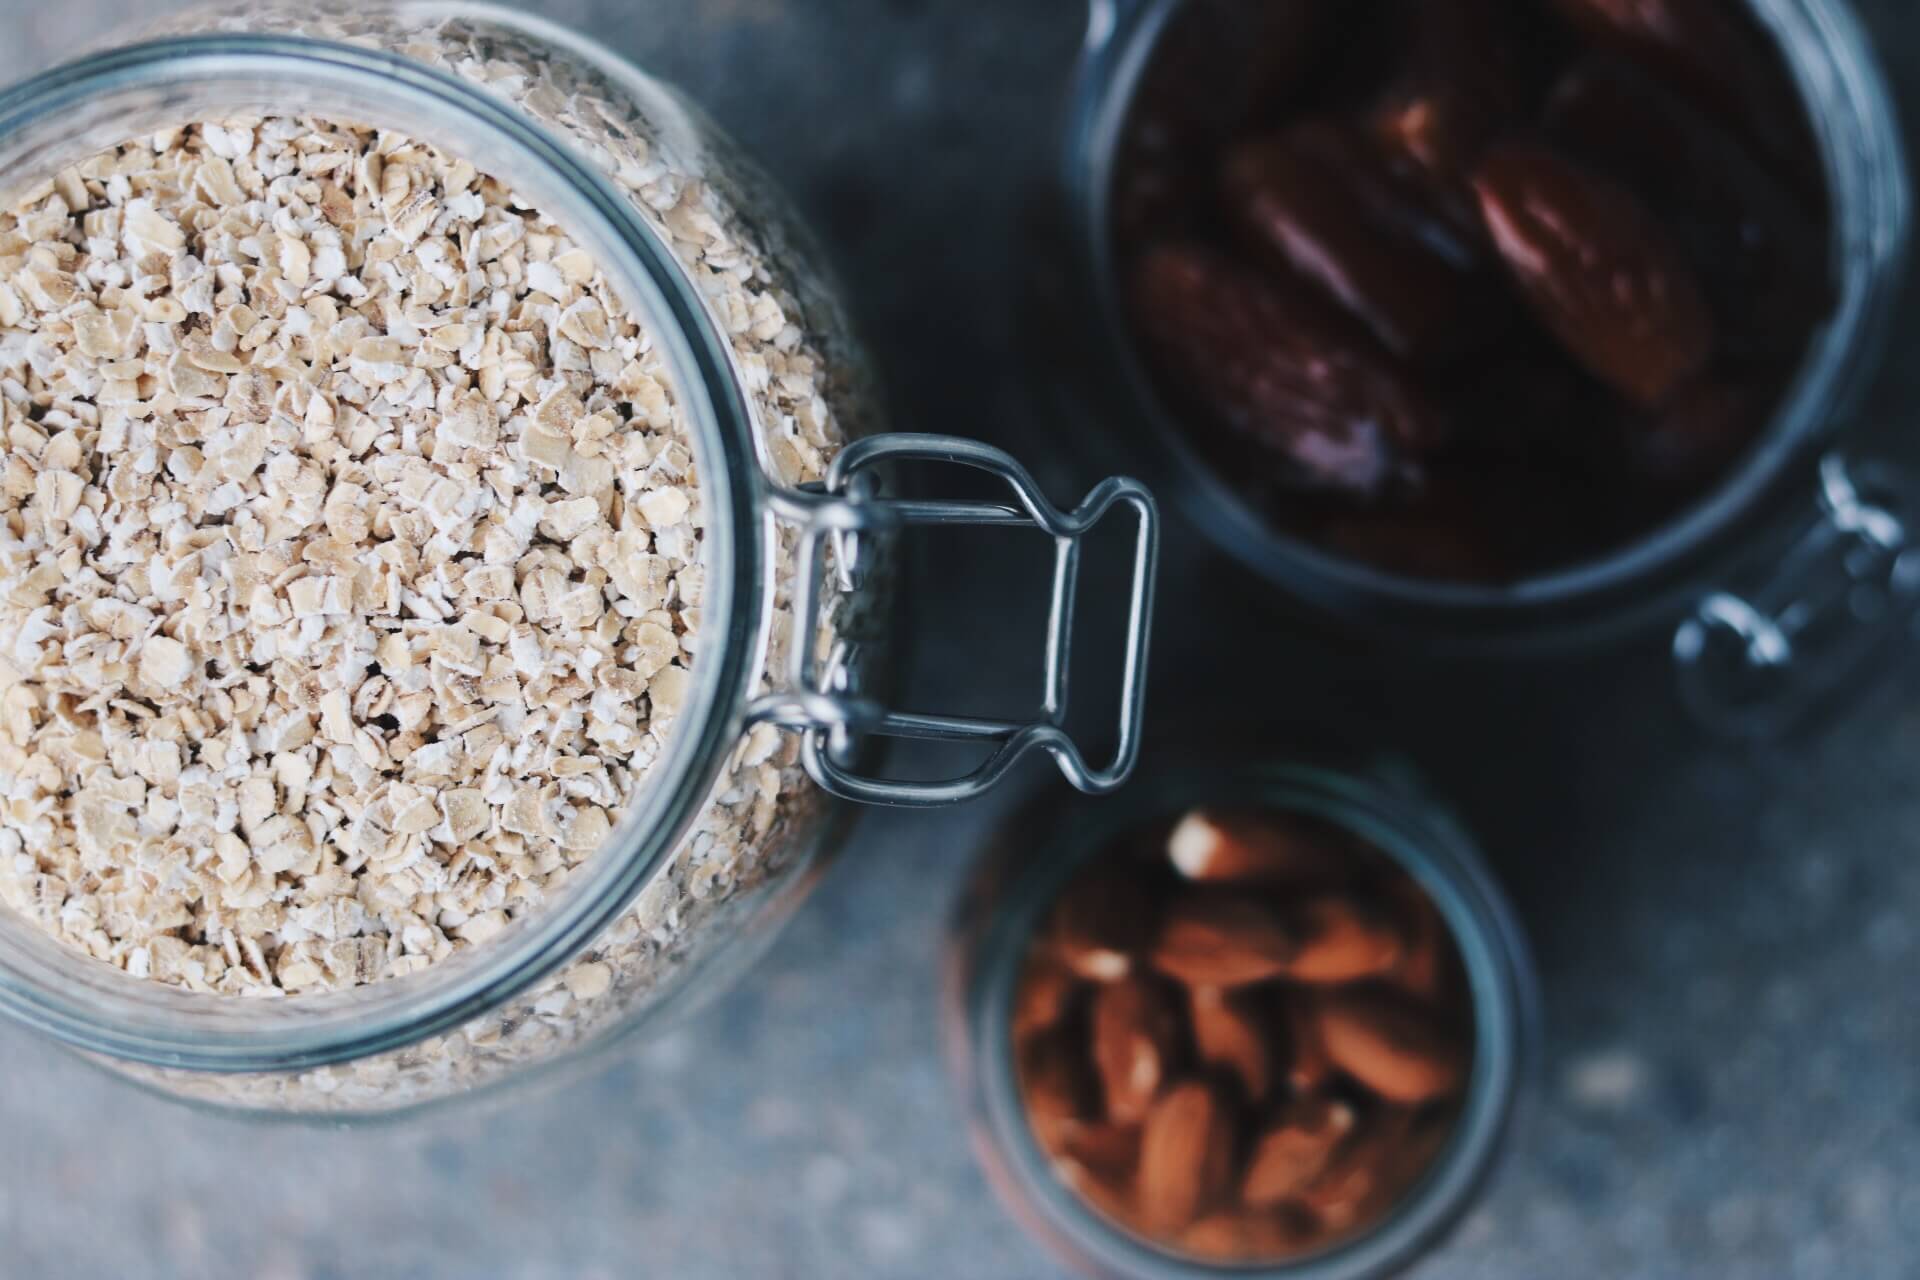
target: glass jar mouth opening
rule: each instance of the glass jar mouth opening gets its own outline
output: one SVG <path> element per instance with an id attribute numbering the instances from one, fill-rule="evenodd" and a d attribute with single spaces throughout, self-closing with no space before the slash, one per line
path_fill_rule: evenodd
<path id="1" fill-rule="evenodd" d="M 0 187 L 9 195 L 97 152 L 148 132 L 219 114 L 309 114 L 393 129 L 464 157 L 505 180 L 586 247 L 661 351 L 692 432 L 704 518 L 702 643 L 682 709 L 620 826 L 553 899 L 491 940 L 415 974 L 343 990 L 264 1001 L 193 992 L 138 977 L 79 953 L 24 919 L 0 909 L 0 1014 L 86 1052 L 153 1066 L 208 1072 L 293 1071 L 338 1063 L 402 1047 L 451 1031 L 547 977 L 606 928 L 659 871 L 701 810 L 741 729 L 741 712 L 762 638 L 767 562 L 763 540 L 766 482 L 756 459 L 751 414 L 733 369 L 728 344 L 683 268 L 622 195 L 555 136 L 487 91 L 394 53 L 307 38 L 235 33 L 153 41 L 88 56 L 0 92 Z"/>
<path id="2" fill-rule="evenodd" d="M 1465 834 L 1420 803 L 1365 778 L 1313 765 L 1276 764 L 1175 771 L 1136 784 L 1124 800 L 1045 829 L 1034 856 L 1007 890 L 979 941 L 963 998 L 972 1062 L 988 1134 L 1013 1183 L 1079 1258 L 1097 1263 L 1100 1274 L 1195 1280 L 1230 1272 L 1295 1280 L 1361 1280 L 1402 1267 L 1457 1219 L 1494 1166 L 1536 1055 L 1538 1000 L 1530 952 L 1509 905 Z M 1411 1190 L 1374 1226 L 1316 1252 L 1273 1263 L 1215 1264 L 1157 1247 L 1105 1218 L 1052 1173 L 1048 1157 L 1028 1125 L 1016 1078 L 1012 1028 L 1015 987 L 1030 944 L 1048 909 L 1076 871 L 1138 825 L 1178 814 L 1198 804 L 1267 807 L 1303 813 L 1355 832 L 1410 874 L 1438 909 L 1458 947 L 1473 1004 L 1474 1052 L 1467 1090 L 1452 1136 Z"/>
<path id="3" fill-rule="evenodd" d="M 1119 428 L 1156 453 L 1171 453 L 1190 518 L 1257 574 L 1339 616 L 1496 630 L 1550 613 L 1618 614 L 1643 601 L 1650 589 L 1706 559 L 1783 490 L 1786 481 L 1825 446 L 1878 364 L 1908 236 L 1910 187 L 1905 155 L 1888 88 L 1857 20 L 1842 0 L 1746 0 L 1783 51 L 1813 125 L 1827 183 L 1831 222 L 1829 261 L 1836 302 L 1813 334 L 1768 426 L 1713 489 L 1669 521 L 1598 557 L 1499 586 L 1429 580 L 1389 572 L 1321 549 L 1303 538 L 1277 530 L 1190 444 L 1144 366 L 1126 322 L 1115 275 L 1110 208 L 1114 168 L 1133 98 L 1167 24 L 1183 0 L 1097 0 L 1071 108 L 1064 179 L 1081 291 L 1092 299 L 1100 361 L 1118 373 L 1119 393 L 1103 403 L 1119 416 Z"/>

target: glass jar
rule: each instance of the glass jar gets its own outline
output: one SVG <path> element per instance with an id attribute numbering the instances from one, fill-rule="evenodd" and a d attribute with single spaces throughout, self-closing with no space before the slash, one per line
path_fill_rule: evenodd
<path id="1" fill-rule="evenodd" d="M 1906 502 L 1882 468 L 1853 474 L 1831 453 L 1877 364 L 1900 271 L 1909 218 L 1909 176 L 1888 87 L 1856 18 L 1844 0 L 1751 0 L 1751 8 L 1783 48 L 1815 127 L 1831 201 L 1830 262 L 1837 300 L 1767 428 L 1718 488 L 1674 521 L 1599 559 L 1499 587 L 1421 581 L 1334 556 L 1273 528 L 1183 438 L 1135 357 L 1112 278 L 1109 198 L 1116 151 L 1128 109 L 1155 44 L 1182 0 L 1094 0 L 1086 42 L 1071 89 L 1058 193 L 1038 261 L 1059 266 L 1048 287 L 1070 324 L 1054 323 L 1069 415 L 1104 442 L 1119 439 L 1135 464 L 1160 478 L 1159 487 L 1212 541 L 1273 587 L 1291 610 L 1340 634 L 1440 651 L 1486 652 L 1565 647 L 1689 617 L 1686 652 L 1733 640 L 1731 684 L 1779 678 L 1783 665 L 1766 651 L 1811 628 L 1808 603 L 1860 587 L 1906 600 L 1912 588 L 1891 573 L 1906 539 Z M 1747 565 L 1786 562 L 1798 573 L 1738 582 L 1751 610 L 1720 604 L 1688 613 Z M 1818 511 L 1806 511 L 1809 488 L 1818 492 Z"/>
<path id="2" fill-rule="evenodd" d="M 958 908 L 949 942 L 942 1015 L 949 1060 L 966 1105 L 975 1148 L 1001 1201 L 1055 1254 L 1085 1274 L 1117 1280 L 1166 1280 L 1227 1275 L 1313 1280 L 1361 1280 L 1396 1273 L 1426 1251 L 1469 1208 L 1496 1162 L 1528 1078 L 1538 1035 L 1537 983 L 1527 945 L 1510 907 L 1465 831 L 1397 764 L 1357 773 L 1297 763 L 1208 763 L 1203 756 L 1173 769 L 1149 769 L 1123 797 L 1097 805 L 1049 806 L 1016 819 L 990 848 Z M 1272 810 L 1307 815 L 1356 834 L 1405 870 L 1436 906 L 1458 945 L 1473 1009 L 1472 1069 L 1454 1134 L 1419 1181 L 1375 1226 L 1315 1253 L 1277 1264 L 1209 1264 L 1168 1253 L 1114 1225 L 1060 1181 L 1029 1125 L 1019 1092 L 1012 1030 L 1015 988 L 1036 930 L 1075 872 L 1132 833 L 1161 826 L 1196 808 L 1233 812 Z"/>
<path id="3" fill-rule="evenodd" d="M 832 798 L 899 804 L 941 804 L 979 793 L 1029 750 L 1048 752 L 1075 786 L 1102 792 L 1122 782 L 1134 760 L 1157 540 L 1154 506 L 1139 484 L 1112 478 L 1073 511 L 1057 511 L 1012 458 L 972 441 L 875 433 L 879 411 L 864 363 L 810 243 L 762 176 L 678 93 L 565 30 L 517 9 L 466 3 L 221 8 L 170 20 L 162 33 L 100 51 L 0 93 L 0 181 L 8 202 L 55 199 L 55 175 L 106 148 L 193 121 L 301 113 L 386 128 L 436 146 L 502 181 L 586 247 L 651 338 L 696 477 L 699 581 L 678 585 L 699 647 L 675 710 L 663 691 L 655 709 L 672 719 L 612 835 L 500 934 L 404 976 L 287 999 L 237 999 L 137 978 L 79 953 L 12 912 L 0 909 L 0 1013 L 159 1091 L 220 1106 L 334 1116 L 411 1109 L 579 1058 L 710 994 L 762 951 L 805 888 L 839 811 Z M 904 528 L 929 525 L 1037 526 L 1051 537 L 1055 559 L 1046 702 L 1029 723 L 897 712 L 874 696 L 874 677 L 893 631 L 887 545 Z M 1086 761 L 1063 728 L 1075 572 L 1083 534 L 1116 504 L 1138 517 L 1119 733 L 1110 763 Z M 973 742 L 987 759 L 965 777 L 911 782 L 862 772 L 870 745 L 899 736 Z M 1003 501 L 883 498 L 878 471 L 902 460 L 987 471 L 1010 490 Z"/>

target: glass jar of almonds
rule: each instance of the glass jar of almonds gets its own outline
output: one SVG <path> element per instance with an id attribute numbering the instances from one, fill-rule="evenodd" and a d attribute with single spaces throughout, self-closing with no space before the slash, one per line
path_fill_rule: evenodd
<path id="1" fill-rule="evenodd" d="M 1531 958 L 1509 906 L 1466 835 L 1397 766 L 1355 775 L 1313 765 L 1202 759 L 1171 770 L 1151 771 L 1121 799 L 1092 806 L 1045 805 L 1014 820 L 986 855 L 959 910 L 950 944 L 944 1021 L 949 1053 L 987 1173 L 1001 1199 L 1053 1253 L 1088 1275 L 1153 1278 L 1229 1275 L 1355 1280 L 1394 1274 L 1428 1251 L 1471 1204 L 1492 1169 L 1523 1094 L 1539 1017 Z"/>

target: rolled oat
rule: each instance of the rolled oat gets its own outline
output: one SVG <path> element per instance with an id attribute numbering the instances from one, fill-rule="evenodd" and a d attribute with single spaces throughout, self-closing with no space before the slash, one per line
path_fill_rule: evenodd
<path id="1" fill-rule="evenodd" d="M 651 344 L 582 247 L 466 160 L 391 132 L 322 120 L 272 117 L 198 122 L 131 141 L 49 181 L 0 225 L 0 404 L 6 441 L 0 716 L 0 900 L 59 936 L 135 974 L 210 993 L 295 994 L 405 974 L 487 941 L 551 894 L 606 838 L 680 708 L 700 631 L 700 490 L 683 413 Z M 622 87 L 502 28 L 453 20 L 402 28 L 391 15 L 312 17 L 268 19 L 326 38 L 384 44 L 504 95 L 616 177 L 698 286 L 731 342 L 765 463 L 781 483 L 815 480 L 864 407 L 837 314 L 791 265 L 783 238 L 704 156 L 679 155 Z M 789 741 L 764 725 L 740 744 L 696 828 L 631 909 L 568 968 L 456 1032 L 379 1056 L 303 1073 L 210 1077 L 156 1070 L 149 1077 L 178 1092 L 283 1109 L 361 1109 L 408 1105 L 544 1060 L 607 1029 L 676 974 L 696 945 L 761 909 L 764 887 L 805 855 L 816 800 Z M 766 670 L 777 670 L 791 636 L 792 537 L 779 537 Z"/>

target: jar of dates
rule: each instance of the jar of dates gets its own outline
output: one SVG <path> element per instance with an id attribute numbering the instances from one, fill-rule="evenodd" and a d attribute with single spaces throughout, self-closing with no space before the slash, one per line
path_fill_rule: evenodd
<path id="1" fill-rule="evenodd" d="M 1008 455 L 963 439 L 882 433 L 878 396 L 826 270 L 778 190 L 677 90 L 525 8 L 460 3 L 235 4 L 183 13 L 0 93 L 0 404 L 10 474 L 62 501 L 8 506 L 1 768 L 13 826 L 0 835 L 0 1014 L 158 1091 L 225 1108 L 338 1117 L 393 1113 L 532 1078 L 655 1030 L 745 969 L 799 902 L 850 801 L 914 805 L 965 799 L 1036 748 L 1092 792 L 1120 785 L 1136 752 L 1158 521 L 1143 487 L 1116 477 L 1062 512 Z M 1054 565 L 1046 704 L 1026 720 L 909 713 L 888 706 L 877 677 L 899 631 L 888 548 L 904 528 L 930 525 L 1044 528 Z M 1110 759 L 1083 756 L 1063 726 L 1075 571 L 1086 531 L 1109 512 L 1134 526 L 1121 719 Z M 870 746 L 900 736 L 972 743 L 976 765 L 959 777 L 904 779 L 876 771 Z M 989 474 L 991 500 L 899 500 L 877 487 L 899 463 Z"/>
<path id="2" fill-rule="evenodd" d="M 1722 0 L 1622 5 L 1592 0 L 1445 0 L 1419 5 L 1097 0 L 1073 89 L 1042 287 L 1070 323 L 1049 325 L 1072 417 L 1148 465 L 1190 520 L 1311 619 L 1432 651 L 1525 651 L 1683 621 L 1677 644 L 1697 708 L 1730 732 L 1757 732 L 1785 717 L 1805 694 L 1782 674 L 1850 663 L 1868 617 L 1892 617 L 1912 589 L 1894 570 L 1909 524 L 1896 476 L 1834 455 L 1877 362 L 1907 236 L 1909 179 L 1887 85 L 1845 0 Z M 1882 602 L 1828 630 L 1834 601 L 1865 594 Z"/>
<path id="3" fill-rule="evenodd" d="M 1537 988 L 1528 948 L 1510 907 L 1468 836 L 1398 765 L 1355 774 L 1312 764 L 1201 760 L 1147 773 L 1122 797 L 1095 805 L 1041 806 L 1010 820 L 984 857 L 956 914 L 947 960 L 942 1026 L 979 1155 L 1000 1200 L 1055 1255 L 1088 1276 L 1153 1279 L 1226 1275 L 1353 1280 L 1394 1274 L 1428 1251 L 1471 1205 L 1491 1172 L 1523 1096 L 1538 1033 Z"/>

